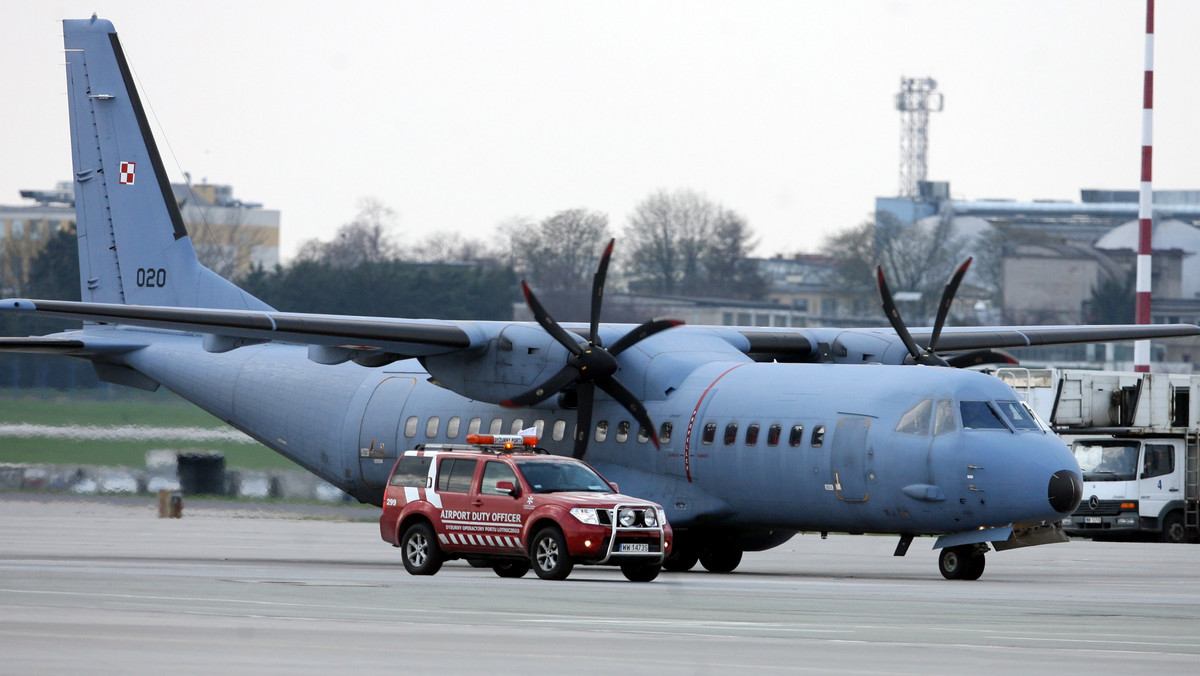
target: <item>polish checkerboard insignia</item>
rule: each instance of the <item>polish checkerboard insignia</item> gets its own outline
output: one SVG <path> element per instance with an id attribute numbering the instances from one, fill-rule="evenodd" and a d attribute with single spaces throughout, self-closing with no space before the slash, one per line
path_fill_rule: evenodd
<path id="1" fill-rule="evenodd" d="M 134 185 L 135 177 L 136 162 L 130 162 L 122 161 L 120 164 L 119 183 L 123 185 Z"/>

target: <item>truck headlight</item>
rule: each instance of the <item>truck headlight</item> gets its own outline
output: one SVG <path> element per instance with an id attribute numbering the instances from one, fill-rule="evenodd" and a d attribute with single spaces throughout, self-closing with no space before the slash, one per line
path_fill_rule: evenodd
<path id="1" fill-rule="evenodd" d="M 583 523 L 591 525 L 599 525 L 599 517 L 596 509 L 592 508 L 572 508 L 569 513 L 578 520 Z"/>
<path id="2" fill-rule="evenodd" d="M 619 519 L 620 526 L 629 527 L 633 526 L 636 520 L 636 514 L 634 510 L 630 508 L 620 510 Z"/>
<path id="3" fill-rule="evenodd" d="M 644 521 L 645 525 L 652 528 L 658 525 L 657 509 L 653 508 L 647 508 L 644 513 Z"/>

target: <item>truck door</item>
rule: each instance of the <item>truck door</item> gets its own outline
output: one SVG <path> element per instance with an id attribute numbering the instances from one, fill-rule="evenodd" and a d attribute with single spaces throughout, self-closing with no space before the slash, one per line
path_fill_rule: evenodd
<path id="1" fill-rule="evenodd" d="M 480 518 L 481 525 L 477 536 L 486 544 L 484 548 L 495 553 L 513 553 L 522 551 L 521 532 L 524 519 L 530 512 L 524 509 L 527 499 L 532 497 L 531 493 L 519 493 L 515 496 L 498 488 L 500 482 L 509 482 L 518 489 L 522 487 L 515 471 L 509 463 L 501 460 L 486 460 L 477 492 L 472 493 L 471 508 Z"/>
<path id="2" fill-rule="evenodd" d="M 404 406 L 415 385 L 415 377 L 389 377 L 377 385 L 364 411 L 360 427 L 359 451 L 361 476 L 365 484 L 372 488 L 382 488 L 402 449 L 398 449 L 397 438 L 398 427 Z"/>
<path id="3" fill-rule="evenodd" d="M 439 541 L 443 546 L 456 551 L 473 552 L 479 550 L 479 544 L 474 534 L 478 520 L 473 513 L 478 510 L 472 508 L 472 485 L 478 462 L 476 458 L 439 457 L 435 488 L 442 505 L 438 520 L 434 525 Z"/>
<path id="4" fill-rule="evenodd" d="M 1139 513 L 1143 516 L 1158 517 L 1169 502 L 1183 500 L 1182 481 L 1182 466 L 1176 459 L 1178 455 L 1174 443 L 1165 441 L 1148 441 L 1143 444 L 1140 463 L 1139 480 Z"/>

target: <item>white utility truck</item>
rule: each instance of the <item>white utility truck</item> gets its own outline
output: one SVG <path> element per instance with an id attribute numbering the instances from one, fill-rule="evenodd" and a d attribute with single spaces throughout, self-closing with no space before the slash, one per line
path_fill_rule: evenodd
<path id="1" fill-rule="evenodd" d="M 1165 542 L 1200 542 L 1200 375 L 1053 369 L 1002 368 L 990 371 L 1022 394 L 1034 410 L 1070 445 L 1083 473 L 1083 499 L 1076 511 L 1062 522 L 1067 535 L 1104 539 L 1153 537 Z"/>

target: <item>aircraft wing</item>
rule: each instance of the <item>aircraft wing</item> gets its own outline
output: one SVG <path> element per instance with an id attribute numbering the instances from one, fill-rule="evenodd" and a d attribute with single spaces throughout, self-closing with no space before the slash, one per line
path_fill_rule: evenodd
<path id="1" fill-rule="evenodd" d="M 186 331 L 254 342 L 279 341 L 336 347 L 349 345 L 355 349 L 378 350 L 405 356 L 424 356 L 471 348 L 484 340 L 481 336 L 472 337 L 462 326 L 452 322 L 437 320 L 420 320 L 258 311 L 129 305 L 50 300 L 9 299 L 0 301 L 0 311 L 96 322 Z M 23 338 L 9 347 L 10 351 L 35 351 L 40 340 L 42 351 L 69 353 L 74 344 L 44 338 Z"/>

